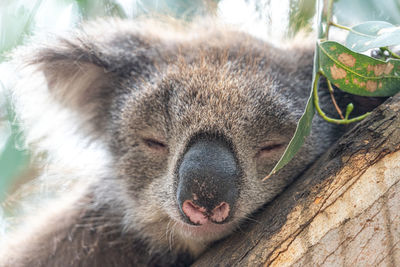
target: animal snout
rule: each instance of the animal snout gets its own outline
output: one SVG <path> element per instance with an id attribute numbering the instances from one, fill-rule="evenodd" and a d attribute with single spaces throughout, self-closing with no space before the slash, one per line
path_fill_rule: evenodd
<path id="1" fill-rule="evenodd" d="M 180 211 L 185 221 L 190 224 L 201 225 L 210 222 L 221 224 L 229 221 L 234 211 L 234 207 L 239 194 L 239 189 L 240 169 L 233 150 L 227 142 L 220 138 L 200 138 L 194 141 L 188 147 L 182 158 L 178 171 L 178 175 L 179 181 L 177 191 L 177 200 Z"/>

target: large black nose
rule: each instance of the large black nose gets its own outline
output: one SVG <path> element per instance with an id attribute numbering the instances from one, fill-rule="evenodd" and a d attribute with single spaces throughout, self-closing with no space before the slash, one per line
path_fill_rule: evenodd
<path id="1" fill-rule="evenodd" d="M 203 224 L 209 221 L 217 223 L 222 223 L 226 222 L 232 213 L 239 191 L 239 186 L 240 169 L 230 144 L 221 138 L 198 138 L 189 145 L 178 169 L 179 181 L 177 191 L 177 198 L 180 210 L 182 214 L 190 223 L 197 224 Z"/>

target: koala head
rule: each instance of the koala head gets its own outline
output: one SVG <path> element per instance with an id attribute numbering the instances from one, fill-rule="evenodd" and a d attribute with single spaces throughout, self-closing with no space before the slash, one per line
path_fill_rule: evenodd
<path id="1" fill-rule="evenodd" d="M 121 219 L 121 225 L 127 233 L 134 232 L 154 247 L 186 250 L 198 255 L 206 245 L 229 234 L 252 213 L 274 197 L 300 173 L 331 141 L 325 126 L 320 126 L 318 131 L 325 135 L 325 142 L 306 146 L 286 168 L 267 180 L 262 181 L 279 159 L 292 136 L 307 99 L 313 54 L 300 51 L 283 51 L 245 34 L 213 25 L 180 29 L 175 26 L 165 26 L 119 21 L 94 22 L 75 33 L 30 50 L 28 64 L 44 75 L 51 100 L 81 118 L 81 132 L 103 143 L 112 160 L 108 175 L 100 178 L 93 186 L 98 206 L 112 206 L 114 215 Z M 313 133 L 315 139 L 319 133 Z"/>

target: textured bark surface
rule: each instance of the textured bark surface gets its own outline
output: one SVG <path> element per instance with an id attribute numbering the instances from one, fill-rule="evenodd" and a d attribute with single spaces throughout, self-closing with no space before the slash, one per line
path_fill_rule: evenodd
<path id="1" fill-rule="evenodd" d="M 212 246 L 193 266 L 359 266 L 400 266 L 400 93 L 376 109 L 373 114 L 350 131 L 299 179 L 277 198 L 256 215 L 239 232 Z"/>

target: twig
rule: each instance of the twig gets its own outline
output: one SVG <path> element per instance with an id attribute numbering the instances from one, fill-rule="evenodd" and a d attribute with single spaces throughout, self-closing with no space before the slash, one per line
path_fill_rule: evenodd
<path id="1" fill-rule="evenodd" d="M 328 88 L 330 93 L 331 99 L 333 103 L 335 108 L 339 115 L 342 120 L 344 120 L 345 119 L 340 108 L 339 107 L 336 101 L 333 92 L 334 94 L 334 90 L 330 81 L 328 80 L 327 79 Z"/>

